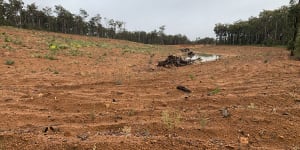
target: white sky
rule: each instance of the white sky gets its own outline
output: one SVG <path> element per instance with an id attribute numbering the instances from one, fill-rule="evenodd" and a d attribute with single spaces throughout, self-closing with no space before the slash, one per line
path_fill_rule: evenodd
<path id="1" fill-rule="evenodd" d="M 86 10 L 90 16 L 94 16 L 98 13 L 103 17 L 122 21 L 126 22 L 126 29 L 131 30 L 129 31 L 141 30 L 149 32 L 159 28 L 162 25 L 166 25 L 166 34 L 176 34 L 180 33 L 188 36 L 192 41 L 197 37 L 215 37 L 213 30 L 216 23 L 231 23 L 240 19 L 245 20 L 252 16 L 257 16 L 263 10 L 272 10 L 289 4 L 289 0 L 53 0 L 49 1 L 43 0 L 23 0 L 25 5 L 35 3 L 40 9 L 46 6 L 54 8 L 54 5 L 61 5 L 68 10 L 75 14 L 78 14 L 80 8 Z"/>

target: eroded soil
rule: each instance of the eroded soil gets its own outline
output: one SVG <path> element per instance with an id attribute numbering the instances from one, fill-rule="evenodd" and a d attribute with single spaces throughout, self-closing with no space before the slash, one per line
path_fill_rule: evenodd
<path id="1" fill-rule="evenodd" d="M 0 73 L 0 149 L 131 149 L 290 149 L 295 150 L 300 149 L 300 62 L 289 59 L 289 52 L 282 48 L 257 47 L 211 46 L 198 45 L 194 46 L 157 46 L 140 44 L 123 41 L 111 40 L 16 29 L 8 27 L 0 27 Z M 180 48 L 189 48 L 198 53 L 217 54 L 222 56 L 220 60 L 214 62 L 198 63 L 182 67 L 161 68 L 156 66 L 158 61 L 163 60 L 170 54 L 181 54 Z M 179 85 L 185 86 L 190 89 L 192 93 L 185 93 L 175 88 Z M 224 118 L 224 110 L 228 111 L 229 115 Z M 56 47 L 48 46 L 55 43 Z"/>

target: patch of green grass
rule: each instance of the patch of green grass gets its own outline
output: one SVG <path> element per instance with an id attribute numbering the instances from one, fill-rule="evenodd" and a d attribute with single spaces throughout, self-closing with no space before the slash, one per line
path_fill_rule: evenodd
<path id="1" fill-rule="evenodd" d="M 52 73 L 57 74 L 58 74 L 60 73 L 56 70 Z"/>
<path id="2" fill-rule="evenodd" d="M 4 42 L 11 42 L 12 41 L 11 38 L 7 37 L 5 37 L 4 40 Z"/>
<path id="3" fill-rule="evenodd" d="M 20 38 L 15 38 L 5 34 L 4 36 L 3 34 L 4 38 L 4 42 L 9 43 L 11 42 L 12 43 L 16 45 L 22 45 L 23 44 L 22 40 L 18 39 Z"/>
<path id="4" fill-rule="evenodd" d="M 103 55 L 98 57 L 96 61 L 97 61 L 97 63 L 105 61 L 107 55 L 106 51 Z"/>
<path id="5" fill-rule="evenodd" d="M 6 44 L 1 47 L 4 49 L 6 49 L 10 51 L 14 51 L 14 47 L 13 49 L 10 45 Z"/>
<path id="6" fill-rule="evenodd" d="M 50 44 L 49 47 L 50 50 L 53 51 L 60 49 L 59 48 L 59 46 L 55 44 Z"/>
<path id="7" fill-rule="evenodd" d="M 91 52 L 89 52 L 86 54 L 88 57 L 89 58 L 93 58 L 93 56 Z"/>
<path id="8" fill-rule="evenodd" d="M 39 53 L 36 53 L 32 54 L 32 57 L 35 58 L 42 58 L 50 60 L 59 60 L 55 57 L 55 53 L 51 52 L 44 55 Z"/>
<path id="9" fill-rule="evenodd" d="M 49 67 L 45 70 L 49 70 L 48 71 L 53 73 L 54 74 L 60 74 L 58 73 L 60 72 L 55 69 L 51 69 L 53 68 Z"/>
<path id="10" fill-rule="evenodd" d="M 61 49 L 68 49 L 69 47 L 69 46 L 65 44 L 58 45 L 58 48 Z"/>
<path id="11" fill-rule="evenodd" d="M 16 63 L 12 60 L 6 60 L 5 63 L 5 65 L 12 65 Z"/>
<path id="12" fill-rule="evenodd" d="M 175 128 L 180 122 L 181 118 L 181 116 L 178 112 L 174 112 L 164 111 L 162 113 L 162 120 L 163 122 L 167 127 L 169 129 Z"/>
<path id="13" fill-rule="evenodd" d="M 136 52 L 133 50 L 128 49 L 124 49 L 122 52 L 122 55 L 126 55 L 124 54 L 129 53 L 131 54 Z"/>
<path id="14" fill-rule="evenodd" d="M 16 45 L 22 45 L 23 44 L 21 40 L 17 39 L 12 42 Z"/>
<path id="15" fill-rule="evenodd" d="M 195 80 L 195 76 L 193 74 L 189 74 L 189 78 L 192 80 Z"/>
<path id="16" fill-rule="evenodd" d="M 55 54 L 49 53 L 45 54 L 44 57 L 45 59 L 54 60 L 59 60 L 53 55 Z"/>
<path id="17" fill-rule="evenodd" d="M 82 56 L 83 53 L 81 53 L 83 52 L 77 49 L 72 49 L 70 50 L 69 51 L 69 55 L 74 56 Z"/>
<path id="18" fill-rule="evenodd" d="M 208 93 L 208 95 L 215 95 L 221 92 L 221 89 L 219 87 L 215 89 Z"/>

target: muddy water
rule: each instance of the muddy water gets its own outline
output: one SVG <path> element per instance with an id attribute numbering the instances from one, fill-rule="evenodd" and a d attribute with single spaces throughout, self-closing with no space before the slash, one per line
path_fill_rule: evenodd
<path id="1" fill-rule="evenodd" d="M 199 56 L 201 61 L 201 62 L 205 62 L 214 61 L 218 60 L 220 57 L 219 55 L 212 55 L 210 56 Z"/>
<path id="2" fill-rule="evenodd" d="M 221 57 L 218 55 L 195 55 L 192 57 L 187 57 L 186 60 L 196 61 L 199 60 L 200 62 L 204 62 L 215 61 L 219 59 Z"/>

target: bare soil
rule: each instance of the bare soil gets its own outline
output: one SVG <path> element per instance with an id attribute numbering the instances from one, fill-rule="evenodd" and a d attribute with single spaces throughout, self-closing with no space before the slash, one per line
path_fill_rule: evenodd
<path id="1" fill-rule="evenodd" d="M 249 149 L 287 149 L 296 150 L 300 149 L 300 62 L 289 59 L 289 52 L 283 48 L 240 46 L 213 46 L 197 45 L 165 46 L 145 45 L 131 42 L 43 32 L 17 29 L 9 27 L 0 27 L 0 149 L 94 149 Z M 182 53 L 179 49 L 188 47 L 196 53 L 216 54 L 221 55 L 221 59 L 213 62 L 197 63 L 182 67 L 165 68 L 156 66 L 159 61 L 163 60 L 170 54 L 178 55 Z M 189 88 L 192 93 L 186 93 L 177 89 L 179 85 Z"/>

